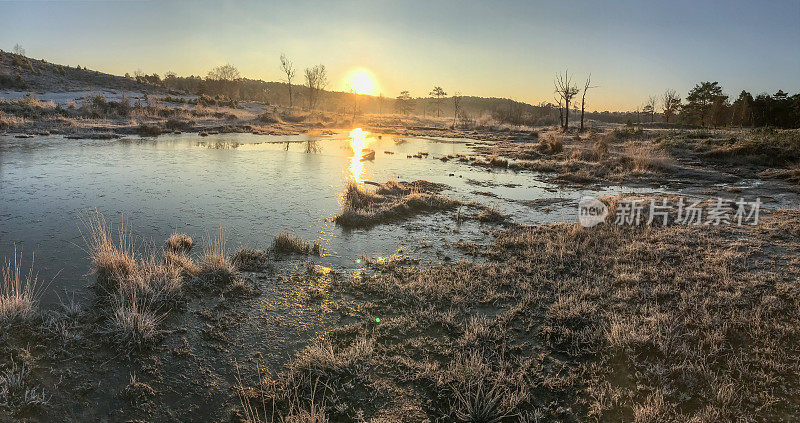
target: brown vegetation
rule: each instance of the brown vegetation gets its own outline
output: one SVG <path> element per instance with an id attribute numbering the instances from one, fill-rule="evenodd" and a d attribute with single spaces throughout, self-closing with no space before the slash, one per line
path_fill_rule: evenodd
<path id="1" fill-rule="evenodd" d="M 436 194 L 445 188 L 441 185 L 425 181 L 406 182 L 400 181 L 390 181 L 380 185 L 373 193 L 357 183 L 352 182 L 347 185 L 342 196 L 342 212 L 334 218 L 336 223 L 345 227 L 367 227 L 382 223 L 398 220 L 422 213 L 434 212 L 452 209 L 458 206 L 462 202 Z"/>
<path id="2" fill-rule="evenodd" d="M 267 406 L 283 410 L 289 396 L 325 398 L 330 419 L 389 416 L 397 420 L 517 421 L 520 415 L 528 421 L 733 421 L 755 417 L 759 421 L 785 421 L 800 412 L 792 393 L 797 390 L 798 352 L 792 341 L 799 336 L 798 305 L 800 292 L 792 287 L 800 268 L 790 254 L 800 246 L 800 212 L 780 210 L 755 227 L 669 227 L 635 228 L 606 225 L 590 228 L 566 224 L 519 228 L 501 233 L 490 247 L 480 249 L 491 262 L 484 264 L 466 262 L 428 268 L 394 267 L 373 276 L 362 275 L 347 282 L 342 289 L 362 302 L 362 322 L 333 331 L 329 340 L 306 347 L 272 385 L 261 385 Z"/>

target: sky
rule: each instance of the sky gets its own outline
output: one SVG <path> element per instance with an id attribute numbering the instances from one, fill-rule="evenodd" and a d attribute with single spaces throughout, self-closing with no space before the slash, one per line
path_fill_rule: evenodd
<path id="1" fill-rule="evenodd" d="M 120 75 L 136 71 L 205 76 L 211 68 L 230 62 L 247 78 L 280 81 L 279 56 L 283 52 L 301 69 L 318 64 L 327 65 L 332 90 L 344 90 L 347 79 L 357 69 L 366 69 L 373 76 L 376 91 L 393 98 L 406 89 L 414 96 L 426 96 L 437 84 L 447 92 L 488 97 L 505 97 L 534 104 L 553 101 L 553 75 L 568 69 L 581 87 L 590 73 L 593 88 L 587 96 L 587 110 L 634 110 L 649 97 L 673 88 L 683 96 L 699 81 L 718 81 L 726 93 L 734 97 L 744 88 L 753 93 L 800 92 L 800 0 L 766 1 L 485 1 L 298 1 L 262 2 L 240 1 L 104 1 L 12 2 L 0 0 L 0 49 L 9 51 L 19 42 L 30 56 L 61 64 L 78 65 Z"/>

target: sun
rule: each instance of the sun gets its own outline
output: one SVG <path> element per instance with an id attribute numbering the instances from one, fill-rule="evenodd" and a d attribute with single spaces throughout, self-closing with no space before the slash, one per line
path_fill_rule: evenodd
<path id="1" fill-rule="evenodd" d="M 351 73 L 347 80 L 348 86 L 355 90 L 355 93 L 371 95 L 375 94 L 376 90 L 374 79 L 369 71 L 365 69 L 359 69 Z"/>

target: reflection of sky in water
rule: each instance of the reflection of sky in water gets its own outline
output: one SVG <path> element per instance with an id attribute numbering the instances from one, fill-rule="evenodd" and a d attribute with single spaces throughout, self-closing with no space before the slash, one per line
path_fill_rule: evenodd
<path id="1" fill-rule="evenodd" d="M 158 247 L 172 231 L 186 232 L 198 241 L 220 227 L 224 229 L 229 250 L 242 245 L 258 248 L 268 248 L 274 235 L 285 230 L 322 244 L 328 254 L 319 261 L 335 268 L 356 268 L 355 259 L 362 255 L 389 256 L 399 248 L 408 254 L 435 261 L 459 257 L 448 245 L 458 240 L 489 241 L 479 224 L 471 220 L 456 226 L 455 212 L 437 214 L 364 230 L 342 230 L 328 219 L 339 212 L 339 195 L 348 181 L 427 180 L 448 185 L 447 196 L 493 205 L 521 222 L 575 221 L 574 202 L 583 195 L 597 192 L 565 190 L 541 181 L 535 174 L 492 171 L 438 158 L 451 154 L 471 152 L 465 140 L 414 139 L 356 131 L 328 136 L 258 136 L 250 134 L 224 134 L 201 137 L 196 134 L 167 135 L 154 139 L 129 139 L 107 141 L 69 140 L 54 136 L 23 140 L 0 136 L 0 258 L 12 253 L 14 244 L 20 245 L 28 257 L 35 251 L 39 278 L 47 282 L 57 276 L 50 288 L 77 290 L 86 285 L 89 265 L 80 230 L 79 214 L 95 208 L 117 227 L 122 220 L 139 237 Z M 544 198 L 564 198 L 546 213 L 523 202 Z M 375 151 L 375 160 L 359 160 L 366 146 Z M 420 152 L 430 153 L 426 158 L 407 158 Z M 611 195 L 619 190 L 610 188 L 602 191 Z"/>

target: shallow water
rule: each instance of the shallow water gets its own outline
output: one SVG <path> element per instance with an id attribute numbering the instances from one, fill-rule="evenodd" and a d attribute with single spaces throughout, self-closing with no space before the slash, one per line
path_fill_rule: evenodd
<path id="1" fill-rule="evenodd" d="M 426 261 L 446 260 L 459 254 L 448 246 L 459 239 L 484 241 L 488 236 L 482 229 L 496 229 L 470 220 L 457 228 L 454 212 L 422 216 L 403 222 L 381 225 L 368 230 L 343 230 L 328 219 L 339 212 L 339 197 L 348 179 L 374 181 L 423 179 L 449 185 L 445 195 L 489 204 L 513 216 L 517 222 L 532 223 L 576 220 L 574 205 L 582 195 L 604 195 L 651 190 L 610 187 L 594 190 L 563 189 L 548 183 L 532 172 L 489 171 L 452 160 L 445 162 L 437 159 L 448 154 L 470 154 L 473 140 L 419 139 L 364 133 L 356 137 L 376 153 L 374 161 L 355 160 L 351 135 L 346 132 L 328 136 L 269 136 L 235 133 L 202 137 L 195 133 L 114 140 L 70 140 L 57 136 L 22 139 L 0 136 L 0 256 L 11 256 L 14 246 L 23 250 L 27 263 L 35 252 L 35 268 L 42 283 L 49 284 L 43 299 L 46 304 L 56 301 L 60 292 L 78 290 L 89 283 L 89 263 L 82 234 L 81 216 L 96 208 L 116 229 L 122 224 L 138 238 L 158 247 L 173 231 L 184 232 L 198 240 L 222 228 L 230 251 L 240 245 L 266 249 L 275 234 L 287 230 L 306 239 L 319 241 L 326 250 L 319 263 L 338 269 L 358 268 L 357 259 L 362 255 L 389 256 L 399 248 Z M 532 206 L 530 200 L 548 201 L 548 207 Z M 420 152 L 429 153 L 424 158 L 408 158 Z"/>

